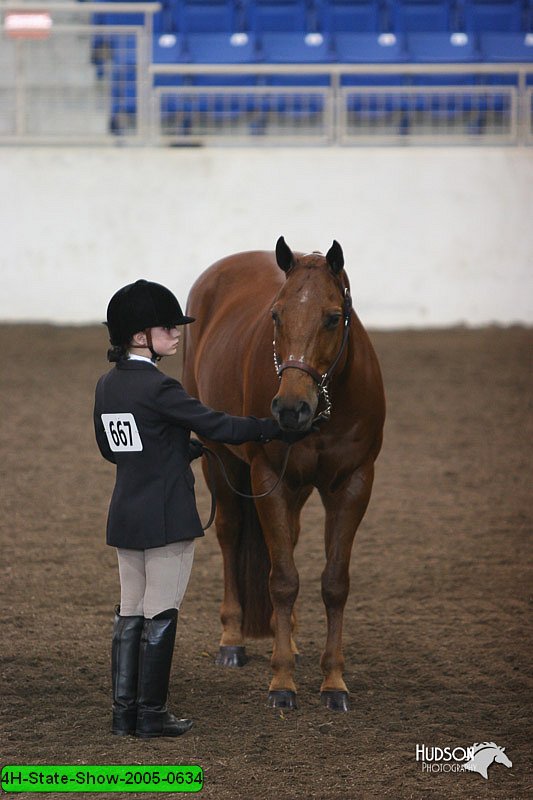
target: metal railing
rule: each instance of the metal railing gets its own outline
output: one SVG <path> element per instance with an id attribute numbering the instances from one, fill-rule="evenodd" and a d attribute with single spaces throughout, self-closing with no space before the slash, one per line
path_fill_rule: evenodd
<path id="1" fill-rule="evenodd" d="M 361 144 L 531 144 L 532 123 L 531 92 L 527 86 L 527 76 L 533 74 L 533 64 L 476 64 L 463 65 L 452 64 L 352 65 L 345 64 L 295 65 L 244 65 L 152 64 L 149 69 L 155 84 L 152 102 L 152 130 L 156 141 L 164 143 L 198 143 L 287 142 L 348 145 Z M 249 84 L 241 87 L 209 86 L 209 81 L 219 82 L 222 75 L 229 81 L 238 76 Z M 308 86 L 314 78 L 327 85 Z"/>
<path id="2" fill-rule="evenodd" d="M 319 145 L 406 144 L 474 144 L 533 145 L 533 88 L 528 82 L 533 76 L 533 64 L 338 64 L 293 65 L 253 64 L 226 65 L 178 63 L 151 64 L 152 16 L 161 8 L 159 3 L 32 2 L 27 5 L 9 0 L 1 6 L 3 13 L 26 8 L 48 12 L 52 23 L 42 36 L 14 36 L 3 27 L 0 42 L 0 144 L 42 143 L 221 144 L 315 144 Z M 144 15 L 144 24 L 95 24 L 95 14 Z"/>
<path id="3" fill-rule="evenodd" d="M 523 116 L 525 121 L 524 125 L 525 135 L 525 143 L 531 145 L 533 144 L 533 87 L 526 89 L 524 96 L 524 111 Z"/>
<path id="4" fill-rule="evenodd" d="M 327 144 L 334 140 L 334 109 L 333 96 L 328 89 L 301 87 L 296 89 L 279 86 L 221 88 L 212 86 L 195 87 L 187 86 L 179 88 L 155 87 L 152 113 L 153 127 L 160 142 L 175 143 L 209 143 L 213 142 L 239 144 L 251 143 L 260 138 L 271 144 L 288 142 Z"/>
<path id="5" fill-rule="evenodd" d="M 7 0 L 0 7 L 2 14 L 0 37 L 0 143 L 8 144 L 39 143 L 115 143 L 117 125 L 121 133 L 127 127 L 127 139 L 133 143 L 147 143 L 150 138 L 149 122 L 150 90 L 148 69 L 151 57 L 153 15 L 161 8 L 160 3 L 84 2 L 35 2 Z M 40 14 L 50 16 L 50 26 L 41 30 L 28 22 L 28 28 L 13 29 L 6 26 L 9 14 Z M 102 25 L 95 23 L 96 15 L 118 14 L 126 21 L 132 14 L 143 15 L 143 25 L 114 24 Z"/>

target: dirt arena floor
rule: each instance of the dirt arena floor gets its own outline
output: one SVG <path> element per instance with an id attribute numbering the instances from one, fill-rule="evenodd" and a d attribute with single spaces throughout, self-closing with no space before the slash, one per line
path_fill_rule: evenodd
<path id="1" fill-rule="evenodd" d="M 528 798 L 533 797 L 531 706 L 533 683 L 531 672 L 531 420 L 533 331 L 524 328 L 373 333 L 382 365 L 389 406 L 384 448 L 379 460 L 372 501 L 355 543 L 345 629 L 346 680 L 351 691 L 351 712 L 337 715 L 320 707 L 318 662 L 326 627 L 319 582 L 323 561 L 321 505 L 314 494 L 307 505 L 297 558 L 301 579 L 298 640 L 303 657 L 297 673 L 300 709 L 284 713 L 266 707 L 270 642 L 250 642 L 251 662 L 241 670 L 225 670 L 214 665 L 219 635 L 218 607 L 221 597 L 221 565 L 214 531 L 199 542 L 192 578 L 180 619 L 171 688 L 171 708 L 196 720 L 192 731 L 180 739 L 145 742 L 110 735 L 109 653 L 113 608 L 119 596 L 115 552 L 104 544 L 105 522 L 114 469 L 100 458 L 93 440 L 91 416 L 94 384 L 107 367 L 105 329 L 3 325 L 0 330 L 4 351 L 1 386 L 2 548 L 0 566 L 1 619 L 0 762 L 5 764 L 200 764 L 206 772 L 202 797 L 218 800 L 315 800 Z M 466 747 L 485 740 L 505 748 L 513 767 L 492 764 L 486 780 L 476 772 L 424 771 L 415 747 Z M 210 507 L 202 478 L 197 479 L 199 505 L 204 520 Z M 179 362 L 164 362 L 167 373 L 178 375 Z"/>

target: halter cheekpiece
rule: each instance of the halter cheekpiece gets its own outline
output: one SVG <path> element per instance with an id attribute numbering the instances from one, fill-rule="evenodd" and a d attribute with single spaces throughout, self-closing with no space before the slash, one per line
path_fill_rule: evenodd
<path id="1" fill-rule="evenodd" d="M 274 337 L 273 344 L 273 349 L 274 365 L 279 379 L 281 380 L 282 375 L 285 370 L 290 368 L 302 371 L 310 375 L 318 386 L 318 398 L 323 397 L 325 402 L 325 408 L 317 416 L 313 422 L 323 419 L 327 420 L 331 417 L 332 405 L 331 400 L 329 395 L 328 386 L 334 371 L 343 353 L 347 343 L 348 338 L 352 307 L 352 300 L 348 287 L 344 288 L 343 313 L 343 335 L 341 345 L 337 354 L 334 360 L 327 371 L 321 374 L 312 366 L 304 362 L 303 356 L 298 359 L 291 356 L 285 361 L 281 362 L 276 350 L 276 342 Z"/>

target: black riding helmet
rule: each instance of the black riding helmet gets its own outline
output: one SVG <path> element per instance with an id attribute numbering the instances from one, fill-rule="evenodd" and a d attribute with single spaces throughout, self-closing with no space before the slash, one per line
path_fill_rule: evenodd
<path id="1" fill-rule="evenodd" d="M 177 299 L 169 289 L 157 283 L 141 279 L 119 289 L 110 300 L 107 310 L 107 319 L 106 324 L 109 331 L 111 345 L 116 349 L 124 349 L 128 346 L 132 336 L 137 332 L 156 327 L 170 327 L 187 324 L 193 322 L 194 318 L 184 315 Z"/>

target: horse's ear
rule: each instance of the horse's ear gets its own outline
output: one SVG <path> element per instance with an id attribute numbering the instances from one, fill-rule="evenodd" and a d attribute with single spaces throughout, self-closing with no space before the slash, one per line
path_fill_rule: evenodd
<path id="1" fill-rule="evenodd" d="M 292 251 L 286 243 L 283 236 L 280 236 L 276 244 L 276 258 L 278 266 L 286 273 L 294 264 L 294 257 Z"/>
<path id="2" fill-rule="evenodd" d="M 339 243 L 335 239 L 332 245 L 326 255 L 326 259 L 328 264 L 332 270 L 335 274 L 339 274 L 344 266 L 344 258 L 342 249 Z"/>

